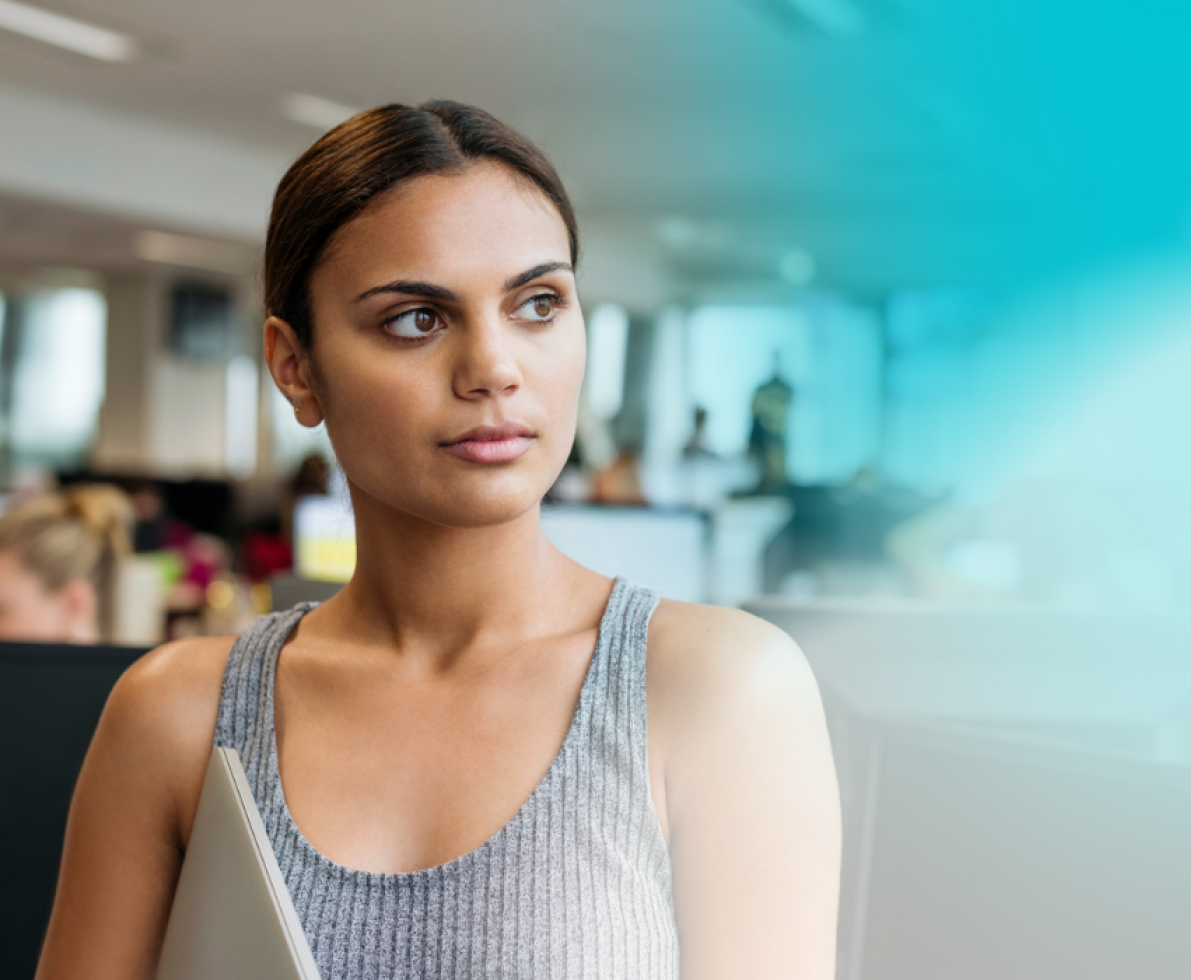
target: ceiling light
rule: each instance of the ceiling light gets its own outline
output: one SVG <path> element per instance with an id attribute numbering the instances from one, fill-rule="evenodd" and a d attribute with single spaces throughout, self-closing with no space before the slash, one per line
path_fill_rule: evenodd
<path id="1" fill-rule="evenodd" d="M 779 262 L 778 271 L 782 279 L 792 285 L 800 286 L 805 285 L 813 279 L 816 269 L 815 261 L 809 253 L 801 250 L 795 250 L 786 253 Z"/>
<path id="2" fill-rule="evenodd" d="M 137 257 L 145 261 L 232 274 L 243 273 L 251 269 L 254 256 L 247 247 L 239 244 L 157 231 L 147 230 L 137 234 L 134 243 L 134 251 Z"/>
<path id="3" fill-rule="evenodd" d="M 332 128 L 361 111 L 356 108 L 314 95 L 299 93 L 291 93 L 284 98 L 282 104 L 282 112 L 290 120 L 324 131 Z"/>
<path id="4" fill-rule="evenodd" d="M 841 36 L 851 36 L 862 32 L 867 25 L 867 18 L 863 10 L 851 0 L 784 0 L 787 4 L 825 33 Z"/>
<path id="5" fill-rule="evenodd" d="M 125 63 L 135 60 L 140 53 L 140 46 L 133 37 L 54 12 L 9 0 L 0 0 L 0 29 L 109 63 Z"/>

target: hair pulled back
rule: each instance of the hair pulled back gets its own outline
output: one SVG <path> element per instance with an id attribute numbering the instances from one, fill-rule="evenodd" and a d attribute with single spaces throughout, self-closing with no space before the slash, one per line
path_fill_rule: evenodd
<path id="1" fill-rule="evenodd" d="M 266 312 L 290 323 L 302 345 L 309 348 L 313 335 L 309 290 L 310 279 L 333 235 L 366 208 L 375 197 L 418 176 L 459 173 L 471 162 L 489 160 L 502 163 L 541 191 L 556 207 L 568 231 L 572 265 L 578 260 L 578 231 L 574 213 L 561 179 L 545 155 L 531 142 L 480 108 L 449 101 L 432 101 L 416 107 L 399 104 L 384 105 L 360 113 L 326 133 L 298 158 L 281 180 L 275 193 L 267 236 L 264 265 L 264 293 Z"/>
<path id="2" fill-rule="evenodd" d="M 119 562 L 131 549 L 129 530 L 133 520 L 133 509 L 126 495 L 116 487 L 102 484 L 81 484 L 53 493 L 40 494 L 18 505 L 0 518 L 0 549 L 11 550 L 28 570 L 38 577 L 47 591 L 56 592 L 73 580 L 85 580 L 93 585 L 97 598 L 99 634 L 109 641 L 113 635 Z"/>

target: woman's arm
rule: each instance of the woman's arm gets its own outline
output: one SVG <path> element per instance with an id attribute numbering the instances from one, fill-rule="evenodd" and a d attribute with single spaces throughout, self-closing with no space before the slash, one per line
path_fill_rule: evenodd
<path id="1" fill-rule="evenodd" d="M 220 638 L 182 641 L 156 650 L 133 665 L 117 683 L 105 707 L 77 783 L 68 820 L 62 864 L 51 918 L 36 977 L 40 980 L 141 980 L 153 977 L 176 882 L 212 746 L 222 673 L 232 640 Z"/>
<path id="2" fill-rule="evenodd" d="M 796 644 L 780 630 L 742 612 L 664 602 L 655 614 L 650 636 L 649 695 L 652 740 L 656 731 L 664 764 L 665 808 L 668 815 L 683 980 L 830 980 L 834 977 L 841 838 L 838 790 L 821 702 L 813 676 Z"/>

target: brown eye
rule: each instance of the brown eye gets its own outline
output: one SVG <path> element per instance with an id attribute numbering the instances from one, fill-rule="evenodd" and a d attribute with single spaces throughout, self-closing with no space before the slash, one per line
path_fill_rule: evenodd
<path id="1" fill-rule="evenodd" d="M 442 330 L 445 326 L 439 314 L 431 308 L 414 308 L 391 317 L 384 321 L 383 328 L 388 332 L 398 337 L 409 340 L 418 340 Z"/>
<path id="2" fill-rule="evenodd" d="M 532 297 L 521 304 L 518 311 L 519 317 L 530 322 L 543 323 L 550 323 L 562 304 L 559 296 L 549 293 L 544 293 Z"/>

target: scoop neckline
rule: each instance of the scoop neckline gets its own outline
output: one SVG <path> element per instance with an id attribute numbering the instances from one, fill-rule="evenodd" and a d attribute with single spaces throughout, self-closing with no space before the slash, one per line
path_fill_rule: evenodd
<path id="1" fill-rule="evenodd" d="M 281 778 L 275 723 L 275 680 L 278 661 L 298 624 L 319 603 L 304 603 L 291 610 L 291 617 L 284 625 L 283 636 L 267 667 L 266 682 L 266 710 L 268 722 L 268 765 L 275 802 L 285 830 L 306 854 L 338 875 L 362 877 L 372 880 L 407 880 L 459 872 L 475 863 L 517 824 L 522 822 L 547 781 L 562 764 L 563 759 L 576 734 L 584 706 L 589 700 L 589 691 L 594 681 L 597 662 L 605 650 L 609 624 L 619 595 L 627 586 L 626 579 L 618 576 L 614 581 L 598 625 L 596 639 L 570 723 L 559 749 L 541 778 L 511 818 L 487 839 L 473 849 L 445 862 L 422 869 L 395 872 L 367 871 L 346 866 L 326 856 L 311 843 L 296 823 L 289 808 Z"/>

